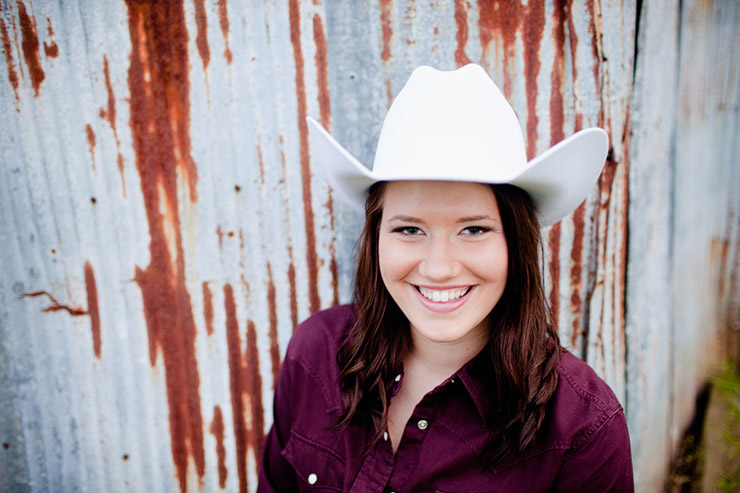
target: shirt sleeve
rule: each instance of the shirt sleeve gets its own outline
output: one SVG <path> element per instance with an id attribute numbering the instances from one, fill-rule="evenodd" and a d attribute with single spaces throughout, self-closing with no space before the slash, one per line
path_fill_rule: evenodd
<path id="1" fill-rule="evenodd" d="M 567 456 L 561 469 L 553 491 L 564 492 L 634 492 L 634 486 L 632 465 L 629 438 L 625 419 L 622 409 L 612 416 L 580 447 Z"/>
<path id="2" fill-rule="evenodd" d="M 292 410 L 291 393 L 292 384 L 295 377 L 295 369 L 297 365 L 286 358 L 281 368 L 275 387 L 273 407 L 273 424 L 265 440 L 259 467 L 258 493 L 298 491 L 297 480 L 295 470 L 282 454 L 288 439 L 294 418 Z"/>

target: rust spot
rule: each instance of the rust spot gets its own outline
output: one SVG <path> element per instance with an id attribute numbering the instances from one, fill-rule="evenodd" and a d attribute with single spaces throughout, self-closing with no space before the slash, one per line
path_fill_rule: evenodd
<path id="1" fill-rule="evenodd" d="M 233 238 L 234 237 L 234 233 L 233 231 L 229 231 L 227 235 L 229 238 Z"/>
<path id="2" fill-rule="evenodd" d="M 386 94 L 388 106 L 389 108 L 393 100 L 393 96 L 392 89 L 391 81 L 390 79 L 386 79 L 385 83 L 386 89 Z"/>
<path id="3" fill-rule="evenodd" d="M 2 445 L 3 449 L 7 450 L 8 448 L 9 450 L 9 444 L 6 442 L 5 441 Z"/>
<path id="4" fill-rule="evenodd" d="M 206 324 L 206 330 L 208 335 L 212 335 L 214 331 L 213 322 L 214 314 L 212 302 L 212 294 L 208 286 L 208 282 L 204 281 L 202 284 L 202 290 L 204 309 L 204 317 Z"/>
<path id="5" fill-rule="evenodd" d="M 280 368 L 280 353 L 277 338 L 277 317 L 276 292 L 270 263 L 268 261 L 267 265 L 268 279 L 267 299 L 269 318 L 269 330 L 270 348 L 273 382 L 273 390 Z"/>
<path id="6" fill-rule="evenodd" d="M 241 187 L 239 185 L 235 185 L 234 188 L 237 193 L 239 193 L 241 191 Z"/>
<path id="7" fill-rule="evenodd" d="M 317 70 L 318 99 L 320 111 L 320 117 L 322 125 L 329 130 L 331 126 L 330 116 L 331 117 L 329 88 L 327 58 L 327 45 L 321 18 L 317 13 L 313 18 L 313 33 L 316 50 L 315 59 Z"/>
<path id="8" fill-rule="evenodd" d="M 478 4 L 479 10 L 479 18 L 478 22 L 482 52 L 481 57 L 481 65 L 489 68 L 490 50 L 490 43 L 496 39 L 497 45 L 499 39 L 503 41 L 503 61 L 504 83 L 503 92 L 508 100 L 511 96 L 511 75 L 508 69 L 510 61 L 513 60 L 516 40 L 516 34 L 520 21 L 520 10 L 521 6 L 518 1 L 502 0 L 480 0 Z"/>
<path id="9" fill-rule="evenodd" d="M 86 261 L 84 268 L 86 289 L 87 293 L 88 311 L 90 318 L 94 353 L 97 358 L 101 358 L 101 329 L 99 311 L 97 288 L 94 271 L 89 261 Z"/>
<path id="10" fill-rule="evenodd" d="M 124 454 L 122 457 L 123 460 L 126 461 L 130 458 L 129 457 L 128 454 Z"/>
<path id="11" fill-rule="evenodd" d="M 229 47 L 229 41 L 228 36 L 230 27 L 229 24 L 227 4 L 227 0 L 218 0 L 218 7 L 220 26 L 224 40 L 225 44 L 224 56 L 228 64 L 232 64 L 233 57 L 232 53 Z"/>
<path id="12" fill-rule="evenodd" d="M 582 271 L 582 253 L 584 242 L 585 208 L 585 203 L 582 203 L 575 211 L 573 215 L 574 235 L 570 256 L 572 263 L 570 274 L 571 301 L 570 308 L 573 315 L 573 324 L 571 340 L 571 346 L 575 348 L 580 333 L 582 300 L 581 299 L 581 294 L 582 283 L 581 279 Z"/>
<path id="13" fill-rule="evenodd" d="M 23 293 L 20 298 L 45 296 L 49 298 L 51 305 L 41 310 L 44 312 L 67 311 L 71 316 L 79 316 L 88 315 L 88 311 L 78 307 L 71 307 L 67 305 L 63 305 L 58 302 L 55 297 L 46 291 L 35 291 L 37 292 Z"/>
<path id="14" fill-rule="evenodd" d="M 87 124 L 85 128 L 86 137 L 91 158 L 92 165 L 94 171 L 95 167 L 95 156 L 96 136 L 90 124 Z"/>
<path id="15" fill-rule="evenodd" d="M 591 1 L 586 3 L 590 18 L 588 30 L 592 40 L 592 50 L 594 61 L 593 74 L 596 90 L 596 94 L 601 94 L 600 68 L 601 60 L 602 45 L 603 32 L 597 32 L 596 21 L 595 2 Z"/>
<path id="16" fill-rule="evenodd" d="M 24 4 L 19 0 L 17 4 L 22 37 L 22 49 L 31 80 L 32 85 L 36 96 L 39 96 L 40 86 L 45 77 L 45 74 L 41 66 L 41 62 L 39 50 L 39 43 L 36 24 L 34 19 L 29 16 Z"/>
<path id="17" fill-rule="evenodd" d="M 383 49 L 381 53 L 381 58 L 384 62 L 389 60 L 391 56 L 391 50 L 390 43 L 393 33 L 391 26 L 392 10 L 392 0 L 379 0 L 380 12 L 380 17 L 382 30 L 383 44 Z"/>
<path id="18" fill-rule="evenodd" d="M 4 18 L 0 15 L 0 36 L 2 40 L 3 51 L 6 63 L 8 74 L 8 79 L 14 91 L 16 100 L 19 101 L 18 88 L 19 83 L 18 76 L 15 69 L 15 64 L 12 52 L 12 47 L 6 24 Z"/>
<path id="19" fill-rule="evenodd" d="M 97 199 L 95 197 L 91 197 L 90 201 L 94 206 L 97 202 Z"/>
<path id="20" fill-rule="evenodd" d="M 548 237 L 548 245 L 551 252 L 551 259 L 549 263 L 549 271 L 551 282 L 551 289 L 549 299 L 551 319 L 553 323 L 557 325 L 559 310 L 559 298 L 560 294 L 559 290 L 560 274 L 560 261 L 559 257 L 560 251 L 561 223 L 556 223 L 551 228 Z"/>
<path id="21" fill-rule="evenodd" d="M 196 201 L 196 167 L 190 156 L 189 116 L 188 37 L 182 0 L 154 3 L 144 0 L 126 0 L 131 44 L 130 64 L 128 74 L 130 97 L 130 123 L 136 160 L 150 232 L 150 264 L 144 269 L 136 266 L 135 279 L 141 289 L 149 338 L 150 363 L 154 367 L 158 351 L 163 357 L 166 378 L 172 455 L 181 491 L 187 491 L 188 464 L 192 461 L 200 478 L 205 474 L 202 419 L 199 391 L 199 376 L 195 351 L 196 328 L 185 278 L 185 262 L 178 210 L 178 180 L 182 179 L 189 188 L 191 201 Z"/>
<path id="22" fill-rule="evenodd" d="M 336 258 L 336 248 L 335 244 L 336 240 L 333 234 L 329 244 L 330 262 L 330 270 L 332 277 L 332 287 L 333 295 L 332 304 L 336 306 L 339 302 L 339 291 L 338 266 Z M 326 206 L 329 213 L 330 221 L 330 227 L 331 231 L 335 231 L 335 216 L 333 206 L 333 197 L 330 189 L 329 191 Z"/>
<path id="23" fill-rule="evenodd" d="M 123 196 L 126 197 L 126 191 L 124 171 L 124 161 L 121 152 L 121 143 L 117 132 L 116 119 L 116 109 L 115 98 L 110 77 L 109 64 L 107 56 L 103 55 L 103 67 L 105 84 L 107 95 L 107 103 L 106 108 L 101 108 L 100 113 L 100 117 L 108 122 L 113 132 L 116 144 L 117 152 L 117 164 L 123 188 Z"/>
<path id="24" fill-rule="evenodd" d="M 218 467 L 219 485 L 221 489 L 225 488 L 228 471 L 225 464 L 225 456 L 226 454 L 224 444 L 224 424 L 220 406 L 216 405 L 214 408 L 214 416 L 209 431 L 216 439 L 217 445 L 216 450 L 218 461 Z"/>
<path id="25" fill-rule="evenodd" d="M 320 299 L 318 289 L 318 266 L 316 248 L 316 238 L 314 226 L 314 216 L 312 203 L 311 178 L 308 137 L 305 119 L 307 115 L 304 79 L 304 63 L 301 44 L 300 9 L 298 0 L 289 0 L 289 13 L 290 35 L 296 69 L 295 74 L 296 93 L 298 112 L 298 125 L 300 141 L 300 154 L 302 185 L 302 196 L 304 207 L 304 217 L 306 236 L 306 257 L 308 280 L 309 307 L 311 314 L 320 308 Z"/>
<path id="26" fill-rule="evenodd" d="M 54 58 L 58 57 L 59 53 L 58 46 L 52 38 L 54 37 L 54 33 L 51 22 L 50 18 L 47 17 L 47 34 L 50 39 L 48 43 L 44 41 L 44 50 L 47 57 Z"/>
<path id="27" fill-rule="evenodd" d="M 202 61 L 204 70 L 207 68 L 210 60 L 210 53 L 207 35 L 207 17 L 204 4 L 204 0 L 194 0 L 196 27 L 197 25 L 196 46 L 197 44 L 199 54 Z"/>
<path id="28" fill-rule="evenodd" d="M 465 52 L 465 48 L 468 38 L 468 10 L 470 5 L 467 0 L 455 0 L 455 11 L 454 15 L 457 28 L 456 38 L 457 46 L 455 53 L 455 62 L 458 67 L 471 63 Z"/>
<path id="29" fill-rule="evenodd" d="M 538 117 L 537 112 L 537 78 L 541 67 L 539 51 L 544 31 L 545 21 L 544 0 L 529 0 L 526 17 L 523 23 L 523 35 L 526 91 L 527 95 L 527 152 L 528 158 L 533 158 L 536 154 Z"/>

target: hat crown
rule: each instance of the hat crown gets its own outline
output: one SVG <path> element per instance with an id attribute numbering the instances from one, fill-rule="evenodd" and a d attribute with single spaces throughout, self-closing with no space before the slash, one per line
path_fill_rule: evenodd
<path id="1" fill-rule="evenodd" d="M 501 92 L 481 66 L 471 64 L 454 71 L 440 71 L 427 66 L 417 68 L 391 105 L 384 122 L 377 147 L 373 171 L 379 179 L 424 179 L 429 176 L 439 180 L 505 182 L 519 174 L 526 168 L 527 160 L 521 129 L 515 113 Z"/>

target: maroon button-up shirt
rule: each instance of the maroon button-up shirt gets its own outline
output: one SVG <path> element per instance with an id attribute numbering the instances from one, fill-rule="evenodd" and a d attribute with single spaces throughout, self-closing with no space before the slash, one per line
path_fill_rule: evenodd
<path id="1" fill-rule="evenodd" d="M 275 389 L 274 423 L 265 443 L 260 470 L 258 491 L 437 492 L 524 492 L 557 491 L 580 492 L 633 491 L 632 469 L 628 433 L 622 408 L 611 390 L 585 363 L 565 351 L 558 366 L 559 382 L 539 437 L 524 453 L 487 471 L 480 459 L 489 431 L 485 420 L 492 402 L 485 391 L 485 357 L 476 357 L 421 400 L 408 421 L 396 454 L 387 438 L 365 455 L 364 449 L 374 431 L 353 424 L 339 431 L 332 427 L 343 406 L 338 380 L 339 371 L 336 356 L 343 338 L 354 319 L 351 306 L 342 306 L 319 312 L 297 328 L 289 346 Z"/>

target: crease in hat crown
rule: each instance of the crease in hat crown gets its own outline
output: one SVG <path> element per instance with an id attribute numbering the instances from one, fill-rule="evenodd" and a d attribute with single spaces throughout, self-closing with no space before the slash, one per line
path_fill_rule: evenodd
<path id="1" fill-rule="evenodd" d="M 543 224 L 553 224 L 573 210 L 584 200 L 595 183 L 604 164 L 609 140 L 602 129 L 592 128 L 578 132 L 528 162 L 521 128 L 516 114 L 504 96 L 483 68 L 473 63 L 453 71 L 440 71 L 424 65 L 415 69 L 387 112 L 379 137 L 373 168 L 369 170 L 345 149 L 313 118 L 307 118 L 312 156 L 337 194 L 354 208 L 361 211 L 370 186 L 377 181 L 420 180 L 468 181 L 494 184 L 509 183 L 520 187 L 529 193 L 538 209 Z"/>

